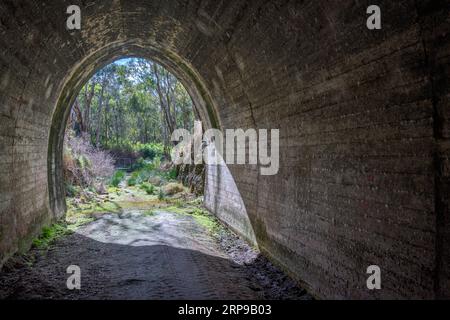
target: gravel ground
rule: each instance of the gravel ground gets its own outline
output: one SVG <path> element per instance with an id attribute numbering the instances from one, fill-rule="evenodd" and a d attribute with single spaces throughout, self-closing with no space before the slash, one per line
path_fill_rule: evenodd
<path id="1" fill-rule="evenodd" d="M 314 298 L 310 295 L 293 280 L 245 241 L 229 230 L 222 230 L 216 237 L 220 247 L 230 258 L 236 264 L 245 266 L 246 277 L 252 284 L 257 284 L 256 288 L 260 288 L 263 299 L 274 300 L 311 300 Z"/>

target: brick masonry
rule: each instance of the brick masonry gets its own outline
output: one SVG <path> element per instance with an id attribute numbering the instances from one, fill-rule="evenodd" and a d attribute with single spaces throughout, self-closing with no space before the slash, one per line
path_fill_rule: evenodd
<path id="1" fill-rule="evenodd" d="M 366 8 L 374 1 L 264 1 L 260 0 L 198 1 L 103 0 L 98 1 L 0 0 L 0 264 L 16 251 L 25 250 L 42 225 L 63 214 L 64 208 L 58 172 L 61 138 L 69 104 L 81 86 L 97 68 L 117 57 L 136 53 L 162 63 L 180 77 L 193 97 L 203 119 L 208 125 L 223 128 L 280 128 L 280 173 L 275 176 L 259 176 L 257 168 L 250 166 L 232 166 L 223 172 L 208 167 L 207 203 L 217 205 L 217 215 L 247 237 L 251 229 L 260 249 L 305 285 L 314 295 L 323 298 L 450 298 L 450 217 L 449 208 L 450 176 L 449 39 L 450 21 L 448 1 L 378 0 L 377 4 L 382 8 L 382 30 L 371 31 L 366 28 Z M 72 4 L 80 5 L 83 14 L 81 31 L 65 30 L 66 8 Z M 372 264 L 380 265 L 382 272 L 382 290 L 366 290 L 366 267 Z M 219 177 L 235 180 L 236 188 L 213 188 L 224 183 Z"/>

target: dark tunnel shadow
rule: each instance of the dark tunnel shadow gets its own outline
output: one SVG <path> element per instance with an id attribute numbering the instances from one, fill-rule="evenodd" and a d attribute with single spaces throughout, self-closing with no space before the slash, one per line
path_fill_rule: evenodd
<path id="1" fill-rule="evenodd" d="M 245 267 L 223 258 L 206 254 L 198 251 L 177 248 L 163 245 L 133 246 L 105 243 L 75 233 L 59 241 L 46 253 L 36 255 L 36 260 L 33 266 L 23 264 L 6 267 L 0 273 L 0 299 L 24 300 L 35 299 L 141 299 L 154 299 L 158 300 L 173 299 L 262 299 L 261 289 L 252 284 L 245 271 Z M 69 265 L 78 265 L 81 270 L 81 290 L 68 290 L 65 284 L 69 276 L 66 272 Z"/>

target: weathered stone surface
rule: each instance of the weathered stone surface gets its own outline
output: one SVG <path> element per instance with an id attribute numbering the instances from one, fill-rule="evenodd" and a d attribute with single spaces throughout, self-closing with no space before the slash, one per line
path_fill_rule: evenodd
<path id="1" fill-rule="evenodd" d="M 251 227 L 259 248 L 306 285 L 313 294 L 326 298 L 450 298 L 450 219 L 449 204 L 450 184 L 449 31 L 448 1 L 379 0 L 378 4 L 382 9 L 382 30 L 371 31 L 366 28 L 366 9 L 371 1 L 206 1 L 112 1 L 0 0 L 0 264 L 14 252 L 25 246 L 42 225 L 65 212 L 60 172 L 62 139 L 68 107 L 82 85 L 96 69 L 116 58 L 126 55 L 138 55 L 151 58 L 167 67 L 182 80 L 196 103 L 199 115 L 208 127 L 231 128 L 279 128 L 281 140 L 280 173 L 275 176 L 261 176 L 255 166 L 231 166 L 230 170 L 249 218 L 236 211 L 217 211 L 224 220 L 233 216 L 240 221 L 231 226 L 245 235 Z M 214 208 L 239 208 L 232 190 L 212 187 L 223 184 L 212 168 L 207 168 L 206 200 Z M 83 16 L 81 32 L 65 30 L 66 8 L 72 4 L 80 5 Z M 372 264 L 380 265 L 382 272 L 382 290 L 370 291 L 366 288 L 366 267 Z"/>
<path id="2" fill-rule="evenodd" d="M 185 186 L 189 187 L 190 191 L 191 192 L 197 195 L 204 195 L 205 169 L 205 165 L 195 165 L 191 164 L 191 165 L 186 164 L 181 166 L 180 164 L 178 177 L 182 182 Z"/>

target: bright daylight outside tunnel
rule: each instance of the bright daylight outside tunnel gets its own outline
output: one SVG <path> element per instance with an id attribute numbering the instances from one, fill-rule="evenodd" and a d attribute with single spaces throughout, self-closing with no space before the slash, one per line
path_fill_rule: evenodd
<path id="1" fill-rule="evenodd" d="M 290 306 L 309 305 L 301 300 L 356 299 L 394 299 L 429 300 L 450 298 L 450 109 L 449 104 L 450 4 L 443 0 L 315 1 L 109 0 L 69 1 L 0 0 L 0 300 L 203 300 L 203 304 L 167 304 L 167 312 L 180 315 L 273 315 Z M 227 301 L 220 310 L 209 306 L 207 300 Z M 281 306 L 276 300 L 290 300 Z"/>

